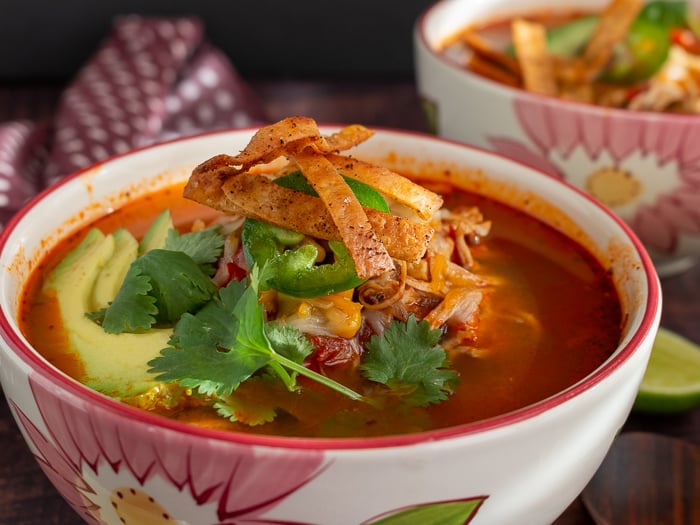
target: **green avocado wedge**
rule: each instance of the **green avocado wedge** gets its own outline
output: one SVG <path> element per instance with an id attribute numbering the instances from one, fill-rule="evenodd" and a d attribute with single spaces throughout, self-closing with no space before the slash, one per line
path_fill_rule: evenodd
<path id="1" fill-rule="evenodd" d="M 101 326 L 88 318 L 85 314 L 92 311 L 96 301 L 104 303 L 114 299 L 106 292 L 118 289 L 124 274 L 133 260 L 134 244 L 123 232 L 107 235 L 96 229 L 91 229 L 83 240 L 50 274 L 44 286 L 47 293 L 55 296 L 61 319 L 67 335 L 69 347 L 79 358 L 83 366 L 84 377 L 76 378 L 89 387 L 115 398 L 131 397 L 143 393 L 159 384 L 149 372 L 147 362 L 159 355 L 160 350 L 167 347 L 172 330 L 168 329 L 151 330 L 139 334 L 126 333 L 117 335 L 106 333 Z"/>
<path id="2" fill-rule="evenodd" d="M 165 246 L 166 241 L 169 230 L 174 228 L 171 214 L 169 210 L 165 208 L 156 218 L 147 230 L 138 246 L 138 255 L 140 256 L 153 249 L 159 249 Z"/>
<path id="3" fill-rule="evenodd" d="M 96 278 L 92 292 L 92 303 L 88 311 L 95 311 L 107 307 L 117 294 L 130 265 L 136 258 L 138 253 L 139 243 L 128 230 L 121 228 L 111 235 L 114 241 L 114 248 L 112 256 L 102 268 Z"/>

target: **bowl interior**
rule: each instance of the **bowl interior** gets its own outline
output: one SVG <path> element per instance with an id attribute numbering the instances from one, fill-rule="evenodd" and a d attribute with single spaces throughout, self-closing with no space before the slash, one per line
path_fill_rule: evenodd
<path id="1" fill-rule="evenodd" d="M 620 347 L 608 362 L 576 386 L 579 391 L 590 387 L 624 361 L 653 329 L 660 302 L 657 278 L 650 260 L 638 241 L 621 221 L 586 195 L 563 182 L 501 157 L 463 144 L 418 134 L 388 130 L 378 130 L 374 138 L 352 151 L 355 156 L 375 161 L 398 171 L 442 180 L 447 177 L 465 190 L 475 191 L 502 201 L 543 219 L 584 245 L 612 272 L 621 296 L 626 322 Z M 187 178 L 195 165 L 219 153 L 239 151 L 249 142 L 253 129 L 213 133 L 154 146 L 116 157 L 78 173 L 50 188 L 27 205 L 8 225 L 0 236 L 0 263 L 6 270 L 0 277 L 0 325 L 5 337 L 20 341 L 21 359 L 34 352 L 20 333 L 16 319 L 19 299 L 24 282 L 48 249 L 72 231 L 133 197 Z M 528 416 L 528 408 L 516 414 L 506 414 L 485 425 L 469 424 L 467 431 L 472 432 L 488 426 L 498 426 Z M 531 413 L 536 414 L 571 397 L 571 393 L 556 395 Z M 40 373 L 57 375 L 56 371 L 46 362 L 33 356 L 32 363 L 42 363 Z M 322 133 L 330 133 L 338 127 L 323 126 Z M 76 392 L 85 388 L 75 383 Z"/>

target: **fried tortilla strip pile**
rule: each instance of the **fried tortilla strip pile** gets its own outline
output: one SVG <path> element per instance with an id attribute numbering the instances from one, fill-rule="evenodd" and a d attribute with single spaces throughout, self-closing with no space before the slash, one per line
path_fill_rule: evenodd
<path id="1" fill-rule="evenodd" d="M 610 62 L 617 45 L 625 39 L 631 26 L 644 4 L 643 0 L 612 0 L 601 14 L 592 34 L 581 54 L 574 57 L 565 57 L 552 54 L 548 48 L 546 27 L 542 24 L 521 19 L 514 20 L 511 25 L 511 34 L 523 88 L 531 92 L 583 102 L 592 102 L 594 97 L 593 83 Z M 494 54 L 483 50 L 478 41 L 472 38 L 474 53 L 501 66 L 505 65 L 501 59 L 497 61 L 492 58 Z M 516 71 L 509 65 L 508 71 Z"/>
<path id="2" fill-rule="evenodd" d="M 330 214 L 321 199 L 286 188 L 274 183 L 270 178 L 249 173 L 245 173 L 229 178 L 223 185 L 222 190 L 226 197 L 243 203 L 240 214 L 261 220 L 302 233 L 311 237 L 328 240 L 342 241 L 340 233 L 333 222 Z M 368 208 L 363 208 L 372 227 L 378 238 L 392 257 L 411 262 L 416 262 L 421 259 L 434 232 L 429 225 L 408 220 L 395 215 Z M 216 208 L 225 212 L 228 208 Z"/>
<path id="3" fill-rule="evenodd" d="M 363 207 L 339 172 L 371 185 L 395 201 L 415 211 L 416 216 L 427 219 L 442 205 L 441 197 L 388 170 L 337 154 L 370 138 L 374 132 L 360 125 L 348 126 L 329 136 L 322 137 L 314 120 L 304 117 L 292 117 L 260 129 L 238 156 L 218 155 L 195 167 L 184 191 L 185 197 L 224 212 L 256 218 L 318 238 L 343 241 L 353 259 L 358 276 L 362 278 L 374 277 L 395 269 L 393 258 L 415 262 L 423 256 L 434 232 L 428 225 L 402 217 Z M 267 164 L 276 165 L 280 157 L 286 157 L 292 166 L 296 165 L 319 196 L 314 197 L 276 185 L 262 168 Z"/>

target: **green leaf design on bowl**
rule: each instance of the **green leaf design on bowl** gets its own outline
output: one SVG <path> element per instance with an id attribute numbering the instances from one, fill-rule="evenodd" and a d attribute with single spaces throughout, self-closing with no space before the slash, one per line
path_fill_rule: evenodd
<path id="1" fill-rule="evenodd" d="M 424 504 L 403 509 L 375 520 L 368 521 L 365 525 L 407 525 L 420 523 L 422 525 L 466 525 L 475 517 L 480 507 L 489 496 L 480 496 L 461 500 L 455 500 Z"/>

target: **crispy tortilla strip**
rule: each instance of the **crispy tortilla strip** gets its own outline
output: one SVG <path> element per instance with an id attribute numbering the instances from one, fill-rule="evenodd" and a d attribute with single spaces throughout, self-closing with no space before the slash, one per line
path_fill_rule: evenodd
<path id="1" fill-rule="evenodd" d="M 443 201 L 442 197 L 435 193 L 386 168 L 345 156 L 329 154 L 326 157 L 342 174 L 365 183 L 394 200 L 413 209 L 420 218 L 428 220 L 442 205 Z"/>
<path id="2" fill-rule="evenodd" d="M 495 47 L 486 39 L 481 36 L 474 30 L 469 30 L 462 33 L 462 38 L 466 44 L 474 53 L 486 61 L 496 65 L 505 72 L 509 72 L 513 76 L 518 77 L 522 74 L 519 62 L 509 54 Z"/>
<path id="3" fill-rule="evenodd" d="M 621 42 L 626 36 L 631 25 L 643 6 L 643 0 L 612 0 L 601 15 L 593 34 L 587 45 L 583 54 L 584 62 L 597 73 L 607 64 L 617 43 Z"/>
<path id="4" fill-rule="evenodd" d="M 592 82 L 607 65 L 614 51 L 615 46 L 625 38 L 631 25 L 644 5 L 643 0 L 613 0 L 607 6 L 601 15 L 592 35 L 581 56 L 561 63 L 556 69 L 556 76 L 567 84 L 579 84 Z"/>
<path id="5" fill-rule="evenodd" d="M 343 128 L 337 132 L 325 137 L 325 143 L 320 144 L 319 151 L 326 153 L 345 151 L 365 141 L 374 135 L 373 131 L 361 125 L 351 125 Z"/>
<path id="6" fill-rule="evenodd" d="M 556 96 L 558 91 L 552 60 L 547 48 L 546 29 L 544 25 L 516 18 L 511 25 L 512 37 L 516 55 L 522 71 L 523 82 L 525 89 L 531 92 L 552 96 Z"/>
<path id="7" fill-rule="evenodd" d="M 307 180 L 317 193 L 327 208 L 356 267 L 356 272 L 360 278 L 370 278 L 386 272 L 394 268 L 391 258 L 373 230 L 362 207 L 348 185 L 330 162 L 321 154 L 308 148 L 292 156 L 294 161 L 299 167 Z"/>
<path id="8" fill-rule="evenodd" d="M 287 118 L 275 123 L 261 128 L 254 134 L 249 143 L 234 159 L 236 164 L 241 166 L 241 171 L 245 171 L 255 164 L 270 162 L 283 155 L 289 155 L 302 149 L 312 143 L 321 141 L 321 135 L 316 123 L 312 118 L 295 116 Z"/>
<path id="9" fill-rule="evenodd" d="M 316 123 L 313 119 L 306 117 L 291 117 L 261 128 L 254 134 L 249 143 L 238 155 L 233 156 L 222 154 L 209 159 L 195 168 L 195 172 L 213 171 L 227 167 L 236 168 L 229 174 L 233 175 L 247 170 L 254 165 L 271 162 L 281 156 L 289 155 L 313 143 L 318 143 L 323 141 Z"/>
<path id="10" fill-rule="evenodd" d="M 472 54 L 468 59 L 467 66 L 470 70 L 482 76 L 501 83 L 515 87 L 521 87 L 522 83 L 521 76 L 512 73 L 504 69 L 497 64 L 477 54 Z"/>
<path id="11" fill-rule="evenodd" d="M 222 154 L 209 159 L 197 167 L 195 171 L 207 171 L 230 167 L 236 168 L 230 175 L 250 170 L 251 166 L 273 162 L 281 157 L 293 155 L 305 147 L 312 146 L 317 150 L 324 153 L 337 152 L 351 148 L 370 138 L 375 133 L 366 127 L 359 125 L 348 126 L 326 137 L 322 137 L 316 123 L 312 118 L 296 116 L 287 118 L 273 124 L 261 128 L 254 134 L 249 143 L 239 154 L 234 156 Z"/>
<path id="12" fill-rule="evenodd" d="M 368 219 L 381 242 L 392 257 L 408 262 L 417 262 L 423 257 L 434 234 L 433 228 L 426 224 L 417 223 L 408 219 L 366 207 Z"/>
<path id="13" fill-rule="evenodd" d="M 227 180 L 221 189 L 224 199 L 213 202 L 198 202 L 211 206 L 215 204 L 219 211 L 228 212 L 242 210 L 242 214 L 286 228 L 301 232 L 306 235 L 327 240 L 342 240 L 340 233 L 335 225 L 329 212 L 321 199 L 280 186 L 267 177 L 249 173 L 243 173 Z M 430 226 L 369 208 L 363 208 L 372 227 L 390 255 L 398 259 L 415 262 L 422 258 L 435 231 Z"/>
<path id="14" fill-rule="evenodd" d="M 183 193 L 183 197 L 208 206 L 214 209 L 230 214 L 245 215 L 245 210 L 238 208 L 228 200 L 222 189 L 225 182 L 236 174 L 237 170 L 225 164 L 217 168 L 208 169 L 205 162 L 194 169 L 185 186 Z M 217 158 L 226 155 L 220 155 L 209 160 L 208 162 L 213 166 L 218 164 Z"/>

